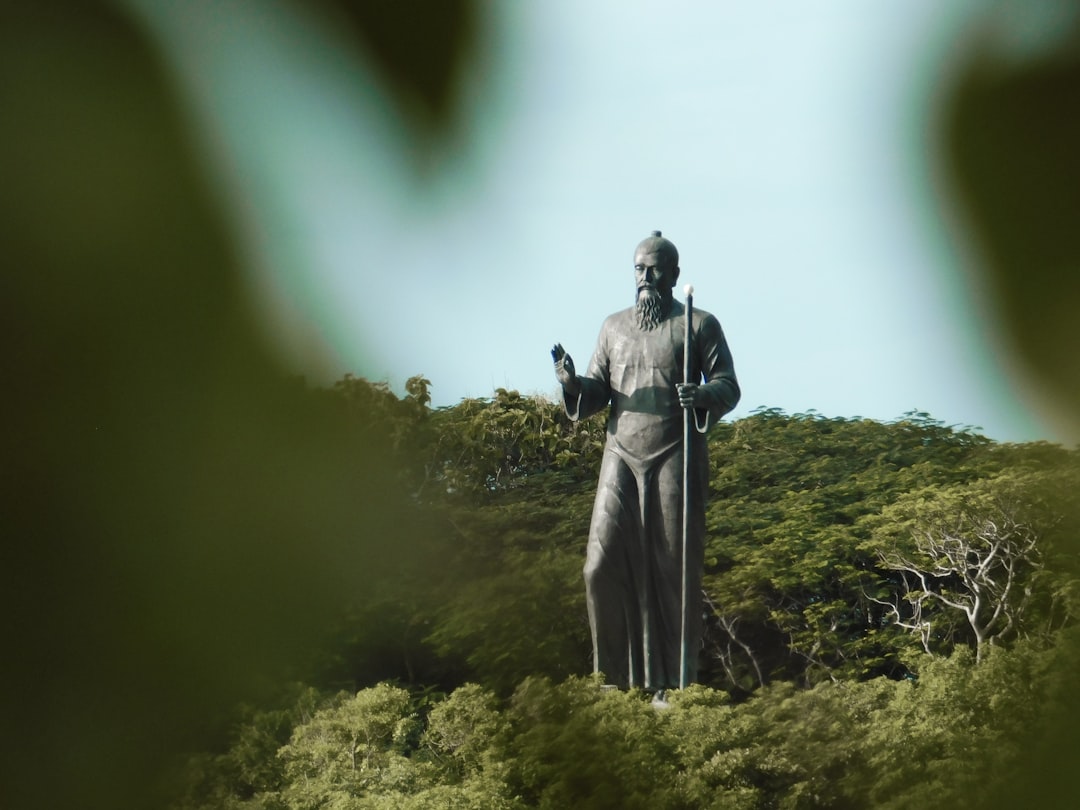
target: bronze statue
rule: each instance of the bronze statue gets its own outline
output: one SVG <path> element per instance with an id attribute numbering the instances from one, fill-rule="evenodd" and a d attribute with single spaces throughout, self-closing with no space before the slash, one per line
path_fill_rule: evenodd
<path id="1" fill-rule="evenodd" d="M 692 309 L 688 332 L 687 307 L 674 299 L 673 290 L 680 271 L 675 245 L 655 230 L 635 250 L 636 305 L 606 318 L 586 375 L 577 375 L 570 355 L 558 344 L 551 350 L 568 417 L 577 420 L 593 414 L 610 404 L 606 442 L 591 523 L 584 571 L 595 668 L 614 684 L 659 692 L 695 681 L 702 630 L 701 584 L 704 548 L 704 509 L 709 486 L 705 430 L 737 404 L 740 394 L 729 349 L 718 320 L 707 312 Z M 685 537 L 683 516 L 684 440 L 689 446 Z M 686 334 L 690 336 L 689 377 L 684 377 Z M 683 430 L 687 421 L 696 428 Z"/>

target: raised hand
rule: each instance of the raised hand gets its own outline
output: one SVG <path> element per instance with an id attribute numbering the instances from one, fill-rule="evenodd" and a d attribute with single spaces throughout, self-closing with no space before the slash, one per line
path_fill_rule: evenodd
<path id="1" fill-rule="evenodd" d="M 565 393 L 576 396 L 580 389 L 580 383 L 576 375 L 574 363 L 571 357 L 558 342 L 551 350 L 551 354 L 555 367 L 555 375 Z"/>

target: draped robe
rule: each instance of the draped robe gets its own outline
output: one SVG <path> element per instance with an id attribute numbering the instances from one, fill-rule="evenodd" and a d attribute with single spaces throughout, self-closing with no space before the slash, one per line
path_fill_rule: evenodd
<path id="1" fill-rule="evenodd" d="M 638 326 L 634 307 L 607 317 L 577 397 L 564 395 L 564 405 L 570 419 L 583 419 L 610 405 L 607 436 L 588 540 L 584 572 L 595 672 L 602 672 L 610 683 L 653 690 L 680 686 L 682 603 L 682 501 L 684 409 L 679 404 L 676 384 L 684 380 L 685 306 L 673 300 L 671 311 L 657 327 L 646 332 Z M 718 321 L 713 315 L 695 308 L 692 318 L 691 382 L 700 382 L 708 405 L 694 409 L 695 430 L 691 431 L 690 509 L 687 540 L 688 580 L 686 663 L 689 683 L 695 680 L 702 633 L 701 579 L 704 562 L 704 517 L 708 486 L 708 466 L 705 430 L 737 404 L 740 394 L 729 349 Z"/>

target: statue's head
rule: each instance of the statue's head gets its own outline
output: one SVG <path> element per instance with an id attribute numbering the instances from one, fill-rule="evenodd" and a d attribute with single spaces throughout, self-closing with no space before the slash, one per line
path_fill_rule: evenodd
<path id="1" fill-rule="evenodd" d="M 638 256 L 646 254 L 655 253 L 667 260 L 671 267 L 678 268 L 679 255 L 676 246 L 668 239 L 662 236 L 661 230 L 654 230 L 650 236 L 640 242 L 635 251 L 635 265 L 638 264 Z"/>
<path id="2" fill-rule="evenodd" d="M 638 323 L 645 331 L 654 328 L 670 312 L 674 286 L 679 276 L 678 251 L 673 243 L 662 236 L 661 231 L 657 230 L 639 244 L 635 250 L 634 261 Z"/>

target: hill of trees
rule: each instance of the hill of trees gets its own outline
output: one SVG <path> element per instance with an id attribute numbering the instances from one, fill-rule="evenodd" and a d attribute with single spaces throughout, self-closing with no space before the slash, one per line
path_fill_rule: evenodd
<path id="1" fill-rule="evenodd" d="M 314 659 L 297 668 L 275 705 L 239 708 L 219 751 L 194 755 L 184 775 L 179 808 L 736 808 L 1005 806 L 1041 778 L 1036 753 L 1055 743 L 1043 732 L 1076 707 L 1068 673 L 1076 672 L 1080 575 L 1075 554 L 1080 518 L 1080 454 L 1049 444 L 1004 445 L 914 411 L 891 423 L 764 410 L 712 430 L 705 582 L 707 629 L 700 684 L 672 696 L 670 709 L 658 712 L 641 693 L 606 690 L 592 677 L 581 568 L 604 430 L 602 418 L 571 424 L 556 403 L 500 389 L 492 397 L 432 411 L 425 378 L 413 377 L 401 399 L 382 386 L 347 376 L 331 389 L 302 392 L 349 447 L 379 446 L 386 457 L 384 487 L 406 494 L 394 537 L 411 545 L 358 587 Z"/>

